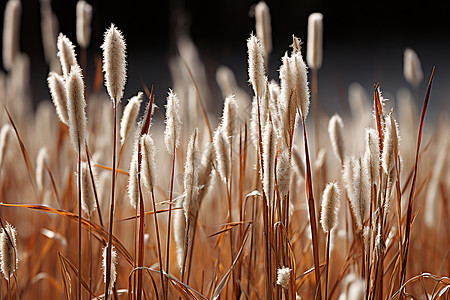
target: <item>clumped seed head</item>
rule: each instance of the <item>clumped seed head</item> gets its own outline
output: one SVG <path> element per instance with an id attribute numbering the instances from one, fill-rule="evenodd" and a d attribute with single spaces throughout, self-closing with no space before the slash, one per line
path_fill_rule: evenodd
<path id="1" fill-rule="evenodd" d="M 236 132 L 237 113 L 237 109 L 238 109 L 236 100 L 233 94 L 232 96 L 226 97 L 224 104 L 222 120 L 221 126 L 222 128 L 222 132 L 227 140 L 231 141 Z"/>
<path id="2" fill-rule="evenodd" d="M 129 175 L 128 180 L 127 191 L 130 203 L 134 209 L 135 207 L 136 209 L 138 203 L 139 195 L 138 176 L 138 143 L 135 143 L 129 168 Z"/>
<path id="3" fill-rule="evenodd" d="M 74 48 L 75 48 L 71 41 L 63 34 L 61 32 L 58 37 L 57 44 L 58 51 L 57 55 L 60 61 L 60 62 L 62 69 L 64 78 L 68 77 L 71 70 L 72 66 L 78 65 Z"/>
<path id="4" fill-rule="evenodd" d="M 265 72 L 264 63 L 263 48 L 259 39 L 255 36 L 252 33 L 250 37 L 247 41 L 248 55 L 248 67 L 249 81 L 252 85 L 254 92 L 257 97 L 262 97 L 265 92 Z"/>
<path id="5" fill-rule="evenodd" d="M 364 156 L 364 164 L 369 177 L 370 183 L 374 184 L 378 182 L 379 175 L 380 161 L 380 153 L 379 148 L 380 150 L 379 143 L 380 143 L 378 131 L 373 128 L 366 128 L 365 135 L 366 146 L 366 150 Z"/>
<path id="6" fill-rule="evenodd" d="M 262 135 L 263 158 L 264 168 L 262 176 L 263 178 L 263 188 L 266 195 L 267 201 L 267 205 L 271 208 L 273 204 L 272 202 L 274 190 L 275 159 L 277 143 L 277 138 L 276 133 L 270 120 L 268 120 L 264 128 L 264 131 Z"/>
<path id="7" fill-rule="evenodd" d="M 48 159 L 48 153 L 46 147 L 42 147 L 39 151 L 37 156 L 36 159 L 36 184 L 38 188 L 39 191 L 43 191 L 45 187 L 45 174 L 46 170 L 45 169 L 45 164 L 47 163 Z"/>
<path id="8" fill-rule="evenodd" d="M 414 86 L 418 86 L 422 80 L 423 78 L 423 73 L 421 63 L 415 51 L 409 48 L 407 48 L 404 52 L 404 66 L 403 64 L 404 70 L 404 75 L 407 81 Z"/>
<path id="9" fill-rule="evenodd" d="M 172 155 L 174 154 L 174 150 L 178 148 L 180 143 L 180 133 L 182 124 L 179 112 L 180 110 L 180 102 L 178 96 L 170 89 L 167 97 L 166 112 L 166 125 L 164 133 L 164 140 L 168 153 Z"/>
<path id="10" fill-rule="evenodd" d="M 332 230 L 336 226 L 337 222 L 337 218 L 338 212 L 340 205 L 340 188 L 336 182 L 331 182 L 326 185 L 322 198 L 321 219 L 320 219 L 324 232 L 328 232 Z"/>
<path id="11" fill-rule="evenodd" d="M 19 53 L 20 31 L 20 26 L 22 7 L 20 0 L 9 0 L 5 7 L 4 19 L 3 30 L 3 66 L 7 71 L 11 71 L 15 58 Z"/>
<path id="12" fill-rule="evenodd" d="M 153 190 L 156 179 L 157 174 L 156 169 L 156 164 L 155 159 L 156 151 L 153 139 L 150 134 L 146 134 L 141 137 L 141 146 L 142 156 L 141 169 L 142 177 L 144 184 L 149 190 Z"/>
<path id="13" fill-rule="evenodd" d="M 343 122 L 341 118 L 338 114 L 334 114 L 330 120 L 329 122 L 328 129 L 329 134 L 333 150 L 336 156 L 342 165 L 345 153 L 344 152 L 343 129 Z"/>
<path id="14" fill-rule="evenodd" d="M 353 212 L 356 220 L 356 224 L 358 229 L 362 229 L 363 224 L 369 213 L 370 197 L 370 187 L 369 183 L 364 176 L 361 166 L 361 159 L 356 159 L 353 163 L 353 175 L 352 180 L 353 190 L 353 194 L 350 199 Z"/>
<path id="15" fill-rule="evenodd" d="M 222 134 L 223 129 L 220 125 L 216 130 L 214 134 L 213 141 L 215 152 L 216 152 L 217 168 L 218 173 L 222 181 L 226 183 L 229 178 L 231 170 L 230 151 L 230 147 L 228 142 L 223 133 Z"/>
<path id="16" fill-rule="evenodd" d="M 105 84 L 108 93 L 115 107 L 121 101 L 126 81 L 126 44 L 121 31 L 113 24 L 111 24 L 110 28 L 105 31 L 104 38 L 104 42 L 101 46 L 103 53 L 103 71 L 105 74 Z"/>
<path id="17" fill-rule="evenodd" d="M 73 146 L 76 152 L 85 146 L 87 122 L 85 109 L 86 103 L 84 93 L 84 83 L 81 69 L 77 64 L 71 67 L 71 71 L 68 75 L 66 81 L 66 90 L 67 106 L 69 121 L 69 127 L 70 135 Z"/>
<path id="18" fill-rule="evenodd" d="M 78 0 L 76 7 L 76 35 L 78 44 L 83 48 L 87 48 L 89 46 L 91 35 L 91 23 L 93 14 L 93 10 L 92 5 L 88 4 L 85 0 Z"/>
<path id="19" fill-rule="evenodd" d="M 196 128 L 190 139 L 188 146 L 184 171 L 184 195 L 185 199 L 183 203 L 183 207 L 186 220 L 187 221 L 190 215 L 190 208 L 192 203 L 197 201 L 198 193 L 198 168 L 200 161 L 200 153 L 198 143 L 198 129 Z"/>
<path id="20" fill-rule="evenodd" d="M 68 113 L 67 106 L 66 89 L 64 79 L 63 77 L 55 72 L 50 72 L 47 80 L 53 103 L 60 121 L 68 126 L 69 121 L 68 120 Z"/>
<path id="21" fill-rule="evenodd" d="M 308 19 L 308 29 L 307 52 L 307 62 L 309 67 L 316 70 L 320 68 L 322 64 L 322 55 L 323 49 L 322 51 L 323 35 L 323 15 L 320 13 L 311 13 Z"/>
<path id="22" fill-rule="evenodd" d="M 18 263 L 17 253 L 16 232 L 15 228 L 6 222 L 5 228 L 1 230 L 0 237 L 0 250 L 1 266 L 1 270 L 6 280 L 9 280 L 12 275 L 16 272 Z"/>
<path id="23" fill-rule="evenodd" d="M 272 37 L 271 18 L 269 8 L 265 2 L 261 1 L 255 7 L 255 27 L 257 36 L 260 40 L 263 46 L 264 54 L 266 61 L 272 50 Z"/>
<path id="24" fill-rule="evenodd" d="M 125 142 L 125 141 L 132 129 L 135 123 L 140 111 L 140 106 L 143 100 L 143 93 L 139 92 L 137 95 L 132 97 L 127 104 L 124 109 L 123 115 L 120 124 L 120 142 L 122 146 Z"/>
<path id="25" fill-rule="evenodd" d="M 114 246 L 112 246 L 111 253 L 111 261 L 110 276 L 110 280 L 108 289 L 108 293 L 111 294 L 113 288 L 116 280 L 117 278 L 117 272 L 116 268 L 117 262 L 117 253 Z M 107 267 L 107 263 L 106 259 L 107 255 L 107 251 L 108 247 L 106 245 L 103 249 L 103 251 L 102 258 L 103 256 L 102 264 L 104 276 L 104 283 L 106 283 L 106 279 L 107 275 L 106 273 Z"/>
<path id="26" fill-rule="evenodd" d="M 382 167 L 385 174 L 390 175 L 391 171 L 395 166 L 395 157 L 398 152 L 398 144 L 397 125 L 395 121 L 392 116 L 392 112 L 386 117 L 385 124 L 386 124 L 384 134 L 384 140 L 383 149 L 381 157 Z"/>
<path id="27" fill-rule="evenodd" d="M 286 196 L 289 193 L 291 180 L 291 168 L 292 170 L 291 160 L 289 154 L 289 152 L 286 148 L 278 154 L 276 169 L 277 179 L 277 184 L 279 193 L 282 198 Z"/>
<path id="28" fill-rule="evenodd" d="M 282 267 L 277 270 L 277 285 L 280 285 L 283 289 L 287 290 L 289 289 L 289 285 L 291 269 L 287 267 Z"/>
<path id="29" fill-rule="evenodd" d="M 92 183 L 92 180 L 88 163 L 83 161 L 81 164 L 81 192 L 82 208 L 89 218 L 92 214 L 96 208 L 96 204 L 94 192 L 94 187 Z M 96 181 L 96 177 L 94 173 L 94 168 L 92 168 L 92 172 L 94 182 Z"/>

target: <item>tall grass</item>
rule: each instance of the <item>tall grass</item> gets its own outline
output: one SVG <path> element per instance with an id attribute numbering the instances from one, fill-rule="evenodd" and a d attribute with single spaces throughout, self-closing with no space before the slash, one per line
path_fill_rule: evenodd
<path id="1" fill-rule="evenodd" d="M 166 101 L 143 84 L 143 90 L 122 105 L 126 79 L 125 37 L 113 24 L 106 30 L 104 43 L 90 40 L 90 15 L 79 25 L 83 67 L 86 66 L 85 47 L 90 43 L 103 50 L 103 61 L 97 64 L 94 90 L 89 79 L 84 80 L 71 41 L 63 34 L 46 33 L 49 97 L 54 101 L 41 101 L 35 113 L 27 110 L 31 100 L 21 90 L 30 88 L 14 71 L 24 56 L 16 46 L 6 49 L 7 73 L 0 76 L 0 128 L 0 201 L 2 277 L 0 288 L 0 298 L 11 299 L 104 299 L 299 299 L 432 299 L 449 297 L 450 183 L 448 116 L 443 110 L 435 123 L 427 122 L 426 111 L 433 97 L 431 89 L 435 70 L 425 70 L 430 74 L 426 95 L 418 95 L 422 70 L 416 54 L 404 60 L 410 63 L 405 71 L 414 91 L 402 90 L 399 110 L 394 99 L 386 100 L 378 83 L 371 87 L 351 87 L 349 95 L 351 114 L 328 116 L 321 110 L 320 90 L 328 88 L 317 84 L 317 72 L 322 64 L 322 16 L 315 14 L 311 20 L 311 42 L 315 44 L 306 63 L 301 40 L 294 37 L 290 51 L 288 44 L 280 66 L 268 66 L 272 40 L 268 7 L 260 2 L 256 11 L 257 35 L 248 34 L 248 75 L 253 94 L 247 95 L 237 84 L 231 70 L 221 66 L 216 75 L 224 96 L 222 118 L 215 117 L 206 109 L 213 103 L 202 65 L 192 41 L 185 36 L 178 42 L 179 52 L 171 63 L 175 89 L 169 89 Z M 97 91 L 104 71 L 107 94 Z M 6 38 L 17 44 L 17 27 L 13 28 Z M 268 68 L 279 68 L 279 80 L 268 76 Z M 307 119 L 311 94 L 314 100 L 313 120 Z M 41 1 L 43 14 L 53 16 L 47 2 Z M 16 23 L 17 12 L 4 20 Z M 155 116 L 162 116 L 163 106 L 167 112 L 165 122 Z M 53 47 L 48 42 L 49 34 L 55 38 Z M 17 0 L 10 0 L 9 8 L 17 4 Z M 328 132 L 319 128 L 328 123 Z"/>

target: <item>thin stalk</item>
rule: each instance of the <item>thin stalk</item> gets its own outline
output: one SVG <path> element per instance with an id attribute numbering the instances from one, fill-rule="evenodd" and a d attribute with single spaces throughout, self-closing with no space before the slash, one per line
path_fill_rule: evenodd
<path id="1" fill-rule="evenodd" d="M 82 241 L 81 232 L 81 209 L 82 211 L 81 204 L 81 150 L 80 143 L 78 143 L 78 295 L 78 299 L 81 299 L 81 256 L 82 244 L 81 239 Z"/>
<path id="2" fill-rule="evenodd" d="M 325 287 L 325 298 L 323 299 L 327 300 L 328 294 L 328 285 L 329 267 L 330 249 L 330 243 L 331 229 L 328 233 L 327 231 L 327 237 L 326 256 L 326 262 Z"/>
<path id="3" fill-rule="evenodd" d="M 109 296 L 109 288 L 111 276 L 111 266 L 112 244 L 112 239 L 113 225 L 115 198 L 115 190 L 116 168 L 116 135 L 117 127 L 116 129 L 117 119 L 117 107 L 114 103 L 113 141 L 112 169 L 113 169 L 112 177 L 111 196 L 110 212 L 109 221 L 109 226 L 108 239 L 106 261 L 106 267 L 105 290 L 105 300 L 108 300 Z"/>
<path id="4" fill-rule="evenodd" d="M 163 290 L 165 290 L 165 284 L 163 272 L 162 258 L 161 253 L 160 237 L 159 232 L 158 222 L 156 210 L 156 205 L 154 197 L 154 193 L 153 188 L 151 192 L 153 208 L 154 214 L 153 213 L 154 218 L 156 235 L 157 240 L 158 254 L 160 269 L 161 282 Z M 163 297 L 165 300 L 165 295 L 163 292 Z"/>
<path id="5" fill-rule="evenodd" d="M 139 212 L 140 216 L 139 223 L 139 232 L 138 245 L 139 243 L 138 250 L 139 248 L 138 255 L 138 268 L 143 267 L 144 259 L 144 238 L 145 222 L 144 224 L 145 214 L 144 203 L 141 186 L 140 166 L 141 164 L 141 147 L 139 144 L 138 157 L 138 179 L 139 201 Z M 137 295 L 137 299 L 140 300 L 142 296 L 142 269 L 138 269 Z"/>
<path id="6" fill-rule="evenodd" d="M 171 179 L 170 184 L 169 201 L 169 205 L 167 235 L 167 239 L 166 260 L 166 271 L 170 274 L 169 264 L 170 260 L 170 245 L 171 223 L 172 209 L 173 191 L 174 175 L 175 167 L 175 163 L 176 149 L 175 144 L 174 142 L 172 161 Z M 164 294 L 165 292 L 165 296 L 167 299 L 168 291 L 168 282 L 166 283 Z"/>

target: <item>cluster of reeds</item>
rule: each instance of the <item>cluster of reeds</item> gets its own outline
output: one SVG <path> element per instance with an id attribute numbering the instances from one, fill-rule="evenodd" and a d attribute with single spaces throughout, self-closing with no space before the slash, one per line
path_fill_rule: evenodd
<path id="1" fill-rule="evenodd" d="M 179 55 L 169 62 L 175 83 L 164 101 L 146 87 L 128 100 L 123 102 L 127 71 L 125 35 L 113 24 L 105 31 L 103 44 L 97 46 L 104 56 L 95 78 L 104 77 L 107 94 L 91 89 L 83 76 L 90 37 L 92 6 L 81 0 L 77 6 L 77 40 L 82 59 L 77 58 L 75 45 L 61 32 L 58 37 L 55 19 L 49 1 L 41 0 L 43 44 L 49 69 L 48 86 L 52 101 L 41 101 L 35 113 L 30 110 L 29 79 L 29 62 L 19 45 L 21 1 L 9 0 L 6 6 L 3 39 L 3 63 L 6 73 L 0 73 L 0 128 L 0 254 L 3 279 L 0 288 L 0 298 L 48 298 L 211 299 L 394 299 L 449 297 L 449 290 L 450 192 L 448 116 L 443 112 L 435 124 L 427 125 L 426 117 L 434 71 L 430 71 L 426 94 L 421 96 L 418 91 L 423 78 L 420 62 L 413 49 L 405 50 L 405 76 L 414 89 L 399 90 L 396 103 L 383 98 L 380 85 L 365 88 L 355 83 L 349 89 L 350 115 L 328 117 L 322 112 L 317 74 L 322 64 L 322 14 L 314 13 L 309 17 L 306 62 L 303 57 L 300 39 L 294 36 L 291 47 L 281 59 L 278 80 L 268 77 L 268 58 L 272 50 L 270 16 L 268 6 L 262 1 L 255 6 L 256 34 L 248 33 L 248 75 L 253 95 L 248 95 L 236 82 L 233 72 L 225 66 L 217 69 L 217 81 L 224 96 L 222 117 L 217 121 L 207 110 L 211 101 L 204 69 L 196 49 L 189 37 L 180 37 L 178 44 Z M 366 94 L 366 89 L 373 91 L 373 98 Z"/>

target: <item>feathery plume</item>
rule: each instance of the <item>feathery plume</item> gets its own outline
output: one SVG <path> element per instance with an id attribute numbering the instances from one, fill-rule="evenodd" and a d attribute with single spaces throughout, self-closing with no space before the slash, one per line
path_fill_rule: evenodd
<path id="1" fill-rule="evenodd" d="M 76 7 L 76 35 L 78 44 L 83 48 L 87 48 L 89 46 L 91 35 L 91 23 L 93 14 L 93 10 L 92 5 L 88 4 L 85 0 L 78 0 Z"/>
<path id="2" fill-rule="evenodd" d="M 321 219 L 320 219 L 324 232 L 328 232 L 332 230 L 336 226 L 337 222 L 337 216 L 340 205 L 340 190 L 338 184 L 335 182 L 331 182 L 326 185 L 322 198 Z"/>
<path id="3" fill-rule="evenodd" d="M 384 140 L 383 149 L 381 157 L 382 167 L 385 174 L 390 175 L 391 171 L 395 166 L 395 157 L 398 152 L 398 144 L 397 125 L 395 121 L 392 116 L 392 113 L 390 113 L 385 120 Z"/>
<path id="4" fill-rule="evenodd" d="M 1 230 L 0 237 L 0 248 L 1 270 L 5 279 L 9 280 L 12 275 L 14 274 L 17 269 L 18 262 L 17 253 L 16 232 L 15 228 L 7 222 L 5 228 Z"/>
<path id="5" fill-rule="evenodd" d="M 289 155 L 289 151 L 286 147 L 284 150 L 280 152 L 277 159 L 276 172 L 277 178 L 277 185 L 281 198 L 283 198 L 289 193 L 291 180 L 291 160 Z"/>
<path id="6" fill-rule="evenodd" d="M 366 150 L 364 156 L 364 164 L 369 177 L 370 183 L 373 184 L 377 183 L 379 176 L 380 161 L 379 142 L 379 136 L 377 130 L 373 128 L 366 128 L 365 135 L 366 146 Z"/>
<path id="7" fill-rule="evenodd" d="M 370 188 L 369 183 L 364 176 L 361 167 L 361 161 L 362 160 L 358 159 L 353 162 L 353 176 L 352 180 L 353 190 L 353 194 L 350 199 L 353 212 L 355 217 L 356 223 L 358 229 L 362 229 L 363 224 L 369 213 L 370 197 Z"/>
<path id="8" fill-rule="evenodd" d="M 289 285 L 291 269 L 287 267 L 282 267 L 277 270 L 277 285 L 280 285 L 283 289 L 287 290 L 289 289 Z"/>
<path id="9" fill-rule="evenodd" d="M 64 77 L 66 79 L 71 71 L 72 66 L 77 65 L 76 55 L 75 53 L 74 46 L 72 43 L 64 34 L 60 33 L 58 37 L 57 45 L 58 51 L 57 55 L 60 61 Z"/>
<path id="10" fill-rule="evenodd" d="M 3 65 L 6 71 L 11 71 L 15 58 L 19 51 L 20 35 L 20 26 L 22 7 L 20 0 L 9 0 L 6 5 L 4 14 L 3 35 Z"/>
<path id="11" fill-rule="evenodd" d="M 185 242 L 185 236 L 186 220 L 183 211 L 179 209 L 177 209 L 172 212 L 174 213 L 173 226 L 174 238 L 176 246 L 176 251 L 177 263 L 181 271 L 183 264 L 183 258 Z M 179 197 L 178 201 L 176 201 L 176 208 L 183 208 L 183 197 Z"/>
<path id="12" fill-rule="evenodd" d="M 45 164 L 47 163 L 48 159 L 48 153 L 46 147 L 42 147 L 39 151 L 37 156 L 36 159 L 36 183 L 39 191 L 43 191 L 45 187 Z"/>
<path id="13" fill-rule="evenodd" d="M 266 62 L 272 50 L 272 37 L 271 18 L 269 8 L 265 2 L 261 1 L 255 7 L 255 24 L 256 34 L 260 41 L 263 46 L 264 55 Z M 267 67 L 267 62 L 266 65 Z"/>
<path id="14" fill-rule="evenodd" d="M 56 57 L 56 46 L 58 27 L 58 21 L 56 16 L 52 11 L 51 4 L 51 0 L 40 0 L 41 24 L 41 33 L 45 59 L 48 65 L 52 65 L 55 61 Z M 54 69 L 51 66 L 50 69 Z"/>
<path id="15" fill-rule="evenodd" d="M 225 99 L 223 111 L 221 127 L 222 127 L 222 132 L 227 140 L 231 141 L 236 132 L 237 110 L 238 109 L 236 101 L 234 95 L 231 95 Z"/>
<path id="16" fill-rule="evenodd" d="M 3 164 L 5 160 L 7 146 L 11 136 L 13 134 L 13 130 L 11 126 L 12 125 L 6 124 L 1 128 L 0 135 L 0 171 L 2 168 Z"/>
<path id="17" fill-rule="evenodd" d="M 248 55 L 248 67 L 249 81 L 252 85 L 254 93 L 257 97 L 263 97 L 265 90 L 265 71 L 264 64 L 263 49 L 260 40 L 255 36 L 252 33 L 250 37 L 247 41 Z"/>
<path id="18" fill-rule="evenodd" d="M 353 194 L 353 171 L 355 162 L 355 158 L 352 156 L 347 156 L 344 161 L 343 167 L 342 170 L 342 180 L 343 178 L 344 185 L 348 198 L 351 199 Z"/>
<path id="19" fill-rule="evenodd" d="M 133 208 L 136 208 L 137 206 L 138 201 L 139 197 L 139 189 L 137 177 L 138 175 L 138 143 L 135 143 L 134 149 L 133 150 L 129 168 L 129 175 L 127 189 L 129 200 Z"/>
<path id="20" fill-rule="evenodd" d="M 110 28 L 105 31 L 104 38 L 104 42 L 101 46 L 103 53 L 103 71 L 105 74 L 105 85 L 109 95 L 115 107 L 120 102 L 123 96 L 123 92 L 126 81 L 126 44 L 121 31 L 113 24 L 111 24 Z"/>
<path id="21" fill-rule="evenodd" d="M 184 171 L 184 198 L 183 206 L 185 217 L 187 223 L 190 213 L 190 207 L 192 203 L 197 201 L 198 193 L 198 168 L 200 161 L 199 149 L 198 142 L 198 129 L 196 128 L 190 139 L 188 146 Z"/>
<path id="22" fill-rule="evenodd" d="M 56 112 L 61 122 L 67 125 L 69 124 L 68 117 L 67 103 L 66 94 L 66 89 L 64 79 L 63 77 L 55 72 L 50 72 L 47 80 L 49 89 L 51 94 L 52 100 L 56 110 Z"/>
<path id="23" fill-rule="evenodd" d="M 343 162 L 344 154 L 344 152 L 343 131 L 343 122 L 341 118 L 338 114 L 334 114 L 330 120 L 329 122 L 328 129 L 329 135 L 333 150 L 336 156 L 342 165 Z"/>
<path id="24" fill-rule="evenodd" d="M 166 112 L 166 125 L 164 133 L 164 140 L 168 153 L 172 155 L 174 154 L 174 150 L 179 147 L 181 126 L 182 124 L 179 112 L 180 110 L 180 102 L 178 96 L 170 89 L 167 97 Z"/>
<path id="25" fill-rule="evenodd" d="M 141 138 L 141 145 L 142 157 L 141 168 L 142 176 L 144 184 L 149 190 L 153 191 L 157 173 L 156 170 L 156 166 L 155 159 L 156 151 L 153 139 L 150 134 L 144 134 Z"/>
<path id="26" fill-rule="evenodd" d="M 230 153 L 230 147 L 228 142 L 223 133 L 222 134 L 223 129 L 220 125 L 216 130 L 214 134 L 213 140 L 214 148 L 216 153 L 217 165 L 217 170 L 220 177 L 225 184 L 229 178 L 231 170 Z"/>
<path id="27" fill-rule="evenodd" d="M 73 65 L 67 77 L 66 82 L 66 93 L 70 135 L 73 146 L 76 152 L 83 147 L 86 140 L 86 130 L 87 124 L 85 108 L 86 104 L 84 93 L 84 83 L 81 68 L 77 65 Z"/>
<path id="28" fill-rule="evenodd" d="M 421 63 L 415 51 L 409 48 L 407 48 L 404 52 L 404 66 L 403 64 L 404 70 L 403 68 L 404 75 L 407 81 L 414 86 L 418 86 L 422 80 L 423 78 L 423 73 Z"/>
<path id="29" fill-rule="evenodd" d="M 137 95 L 132 97 L 127 104 L 124 109 L 122 118 L 121 118 L 119 134 L 120 134 L 120 144 L 123 145 L 130 132 L 134 125 L 139 114 L 140 106 L 143 100 L 143 93 L 140 91 Z"/>
<path id="30" fill-rule="evenodd" d="M 88 162 L 81 162 L 81 192 L 82 208 L 90 218 L 92 214 L 96 208 L 96 204 L 94 192 L 94 187 L 92 183 Z M 94 177 L 94 182 L 96 181 L 96 177 L 94 173 L 94 169 L 92 169 Z"/>
<path id="31" fill-rule="evenodd" d="M 113 288 L 116 280 L 117 278 L 117 272 L 116 268 L 117 260 L 117 253 L 114 246 L 112 246 L 111 252 L 111 256 L 110 281 L 108 289 L 109 294 L 111 294 Z M 106 284 L 106 279 L 107 275 L 106 272 L 107 268 L 106 263 L 107 265 L 106 259 L 108 246 L 103 247 L 103 251 L 102 258 L 103 256 L 102 264 L 104 275 L 104 281 Z"/>
<path id="32" fill-rule="evenodd" d="M 316 70 L 320 68 L 322 64 L 322 56 L 323 48 L 322 50 L 323 36 L 323 15 L 320 13 L 313 13 L 309 15 L 308 22 L 308 29 L 307 52 L 307 60 L 308 66 L 312 69 Z"/>
<path id="33" fill-rule="evenodd" d="M 277 137 L 274 129 L 272 124 L 269 119 L 264 127 L 264 130 L 262 136 L 263 158 L 264 168 L 262 176 L 263 178 L 263 188 L 266 195 L 267 201 L 267 206 L 272 207 L 273 203 L 274 181 L 275 163 L 275 159 L 277 143 Z"/>

